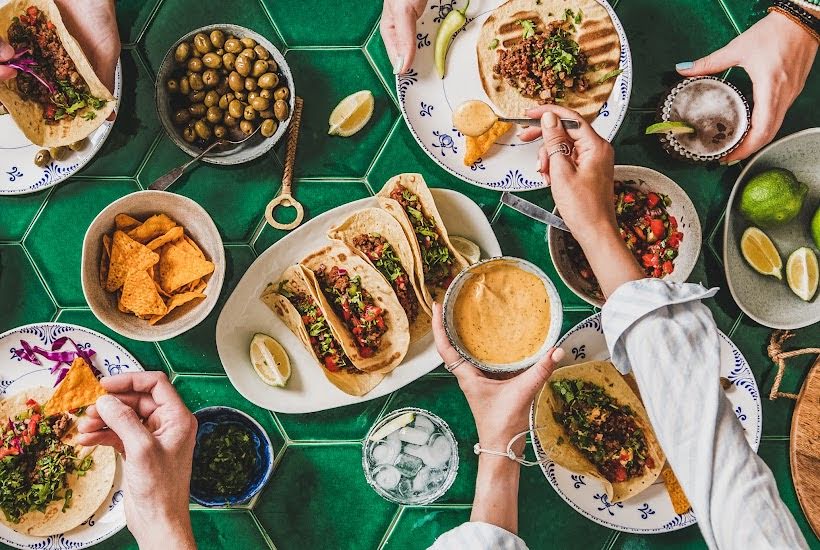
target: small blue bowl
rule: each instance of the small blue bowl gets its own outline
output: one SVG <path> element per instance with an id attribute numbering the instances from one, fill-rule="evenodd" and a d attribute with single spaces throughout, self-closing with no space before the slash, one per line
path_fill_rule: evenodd
<path id="1" fill-rule="evenodd" d="M 272 443 L 266 432 L 258 422 L 245 413 L 234 408 L 223 406 L 213 406 L 198 410 L 194 414 L 198 421 L 198 426 L 196 439 L 198 445 L 202 437 L 212 431 L 217 425 L 230 424 L 238 424 L 248 429 L 254 441 L 257 454 L 257 468 L 247 489 L 241 493 L 229 497 L 197 494 L 192 484 L 190 491 L 190 499 L 200 505 L 208 507 L 222 507 L 246 504 L 264 488 L 270 478 L 273 470 L 274 454 Z M 196 448 L 194 453 L 196 457 Z"/>

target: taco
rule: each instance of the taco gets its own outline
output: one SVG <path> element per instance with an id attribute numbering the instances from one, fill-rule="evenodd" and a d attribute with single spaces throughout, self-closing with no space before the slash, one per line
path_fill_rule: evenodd
<path id="1" fill-rule="evenodd" d="M 407 317 L 391 287 L 376 269 L 341 243 L 335 243 L 317 251 L 302 260 L 300 264 L 314 296 L 318 301 L 344 351 L 358 369 L 368 372 L 387 373 L 396 368 L 406 355 L 410 340 L 409 325 Z"/>
<path id="2" fill-rule="evenodd" d="M 114 97 L 97 76 L 76 40 L 70 35 L 53 0 L 14 0 L 0 9 L 0 37 L 10 43 L 16 53 L 8 65 L 17 69 L 16 77 L 0 84 L 0 101 L 29 140 L 40 147 L 54 147 L 72 144 L 85 138 L 104 123 L 115 107 Z"/>
<path id="3" fill-rule="evenodd" d="M 299 266 L 291 266 L 283 273 L 278 281 L 269 285 L 261 296 L 262 301 L 271 309 L 300 340 L 320 366 L 324 374 L 329 381 L 344 392 L 351 395 L 360 396 L 367 393 L 381 382 L 383 375 L 363 372 L 354 366 L 331 331 L 328 321 L 314 296 L 310 290 L 303 271 Z"/>
<path id="4" fill-rule="evenodd" d="M 496 9 L 484 22 L 476 44 L 478 68 L 484 90 L 500 114 L 509 117 L 524 117 L 524 111 L 537 105 L 556 103 L 575 110 L 588 121 L 594 120 L 611 92 L 618 74 L 621 45 L 616 28 L 606 9 L 597 0 L 543 0 L 537 3 L 530 0 L 509 0 Z"/>
<path id="5" fill-rule="evenodd" d="M 50 399 L 53 389 L 41 387 L 31 389 L 0 402 L 0 500 L 0 522 L 17 532 L 31 536 L 48 536 L 62 534 L 76 527 L 88 519 L 104 502 L 112 487 L 116 469 L 116 455 L 112 447 L 85 448 L 73 443 L 72 417 L 65 412 L 45 417 L 42 406 Z"/>
<path id="6" fill-rule="evenodd" d="M 640 399 L 610 362 L 596 361 L 561 368 L 554 371 L 541 391 L 535 403 L 535 425 L 539 443 L 551 460 L 568 470 L 598 479 L 602 483 L 610 501 L 616 503 L 631 498 L 651 486 L 658 477 L 665 463 L 665 459 Z"/>
<path id="7" fill-rule="evenodd" d="M 377 195 L 380 206 L 394 217 L 400 224 L 413 250 L 416 268 L 417 283 L 423 298 L 422 303 L 431 316 L 433 301 L 440 301 L 453 279 L 460 271 L 468 266 L 468 262 L 453 247 L 429 189 L 420 174 L 402 174 L 390 179 Z"/>
<path id="8" fill-rule="evenodd" d="M 398 221 L 384 210 L 377 208 L 368 208 L 354 213 L 339 225 L 330 229 L 328 234 L 329 238 L 343 242 L 359 256 L 375 267 L 391 286 L 407 316 L 410 328 L 410 343 L 416 341 L 431 330 L 431 317 L 421 305 L 424 300 L 418 286 L 415 274 L 415 264 L 413 251 Z"/>

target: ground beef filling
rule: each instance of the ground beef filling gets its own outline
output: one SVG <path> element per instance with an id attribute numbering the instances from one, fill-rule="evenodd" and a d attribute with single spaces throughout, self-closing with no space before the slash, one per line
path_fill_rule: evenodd
<path id="1" fill-rule="evenodd" d="M 339 343 L 331 332 L 327 320 L 313 298 L 303 293 L 288 293 L 287 298 L 296 309 L 308 334 L 309 340 L 312 348 L 324 366 L 331 372 L 336 372 L 343 369 L 353 372 L 360 372 L 350 364 Z"/>
<path id="2" fill-rule="evenodd" d="M 396 256 L 393 248 L 384 237 L 376 233 L 358 235 L 353 239 L 353 243 L 361 252 L 365 254 L 390 283 L 411 324 L 415 321 L 418 315 L 419 303 L 411 283 L 409 276 Z"/>

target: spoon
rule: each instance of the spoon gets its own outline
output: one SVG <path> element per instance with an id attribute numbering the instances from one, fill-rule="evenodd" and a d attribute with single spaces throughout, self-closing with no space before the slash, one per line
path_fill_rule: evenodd
<path id="1" fill-rule="evenodd" d="M 282 230 L 291 230 L 300 225 L 304 216 L 303 206 L 292 195 L 292 182 L 294 165 L 303 105 L 303 99 L 296 96 L 292 119 L 288 133 L 287 146 L 281 193 L 268 203 L 265 212 L 266 221 L 274 228 Z M 291 223 L 280 223 L 274 217 L 274 211 L 278 206 L 287 207 L 293 207 L 296 211 L 296 217 Z"/>
<path id="2" fill-rule="evenodd" d="M 216 147 L 226 145 L 231 145 L 238 146 L 252 138 L 261 129 L 261 123 L 252 133 L 239 140 L 231 140 L 224 138 L 219 139 L 210 145 L 194 158 L 182 165 L 171 170 L 153 182 L 149 187 L 150 190 L 157 190 L 164 191 L 171 185 L 180 178 L 187 168 L 199 160 Z"/>
<path id="3" fill-rule="evenodd" d="M 539 124 L 538 119 L 524 118 L 513 118 L 501 117 L 495 113 L 490 105 L 480 100 L 469 100 L 462 103 L 453 111 L 452 120 L 453 124 L 458 131 L 467 136 L 476 137 L 487 133 L 497 121 L 507 122 L 523 126 L 530 126 Z M 580 129 L 580 124 L 577 120 L 560 118 L 560 122 L 565 129 Z"/>

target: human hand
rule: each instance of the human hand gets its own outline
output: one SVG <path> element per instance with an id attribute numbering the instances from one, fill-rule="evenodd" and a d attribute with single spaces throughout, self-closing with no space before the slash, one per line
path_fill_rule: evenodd
<path id="1" fill-rule="evenodd" d="M 95 71 L 102 82 L 110 91 L 114 92 L 114 82 L 117 63 L 120 55 L 121 45 L 117 24 L 114 0 L 55 0 L 67 29 L 72 36 L 77 40 Z"/>
<path id="2" fill-rule="evenodd" d="M 0 62 L 6 62 L 14 56 L 14 49 L 7 42 L 0 38 Z M 10 67 L 4 65 L 0 65 L 0 82 L 16 77 L 16 70 Z"/>
<path id="3" fill-rule="evenodd" d="M 101 378 L 101 383 L 109 394 L 100 397 L 95 405 L 90 407 L 78 423 L 78 443 L 85 446 L 100 445 L 111 446 L 123 454 L 125 498 L 124 502 L 127 524 L 141 548 L 195 548 L 191 527 L 188 506 L 193 453 L 196 435 L 197 421 L 184 404 L 164 373 L 156 372 L 143 372 Z"/>
<path id="4" fill-rule="evenodd" d="M 416 48 L 416 21 L 424 12 L 428 0 L 384 0 L 380 24 L 380 31 L 393 67 L 394 74 L 405 73 L 410 67 L 414 59 Z"/>
<path id="5" fill-rule="evenodd" d="M 529 429 L 528 418 L 531 404 L 559 361 L 564 357 L 564 351 L 560 348 L 551 348 L 544 358 L 528 369 L 513 377 L 504 380 L 491 378 L 469 362 L 464 362 L 452 371 L 466 397 L 476 423 L 481 448 L 504 452 L 513 437 Z M 455 362 L 461 357 L 450 343 L 444 328 L 441 304 L 433 303 L 433 331 L 437 349 L 446 366 Z M 523 437 L 516 441 L 513 450 L 520 456 L 525 442 Z"/>
<path id="6" fill-rule="evenodd" d="M 747 158 L 772 140 L 782 124 L 787 111 L 803 89 L 818 49 L 818 42 L 806 30 L 779 13 L 770 13 L 724 47 L 709 55 L 696 61 L 679 63 L 676 67 L 680 74 L 688 77 L 720 73 L 733 66 L 743 67 L 752 79 L 754 106 L 749 133 L 737 149 L 722 159 L 720 163 L 727 164 Z"/>

